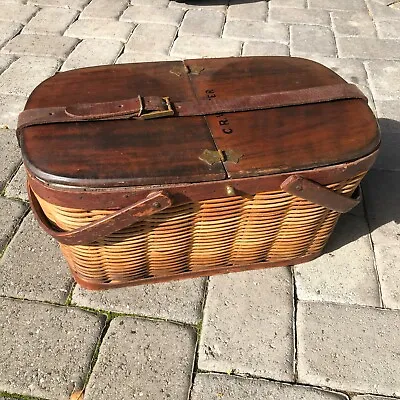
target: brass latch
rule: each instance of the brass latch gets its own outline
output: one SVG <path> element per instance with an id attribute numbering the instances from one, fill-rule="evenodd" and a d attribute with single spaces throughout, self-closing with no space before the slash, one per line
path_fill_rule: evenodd
<path id="1" fill-rule="evenodd" d="M 199 159 L 203 161 L 212 166 L 213 165 L 219 162 L 232 162 L 237 164 L 243 155 L 238 153 L 233 150 L 230 149 L 226 150 L 217 150 L 213 151 L 211 150 L 205 149 L 201 155 L 200 154 Z"/>
<path id="2" fill-rule="evenodd" d="M 172 107 L 171 102 L 169 97 L 164 97 L 162 98 L 163 102 L 164 107 L 165 105 L 165 110 L 160 110 L 148 112 L 145 111 L 143 100 L 141 96 L 138 96 L 138 97 L 140 104 L 140 110 L 138 115 L 138 119 L 139 118 L 143 120 L 159 118 L 170 116 L 174 115 L 174 111 Z"/>

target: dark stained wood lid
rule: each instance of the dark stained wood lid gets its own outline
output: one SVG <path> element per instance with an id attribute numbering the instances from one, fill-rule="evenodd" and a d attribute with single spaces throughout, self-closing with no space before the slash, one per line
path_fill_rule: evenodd
<path id="1" fill-rule="evenodd" d="M 80 187 L 111 187 L 200 182 L 299 170 L 354 160 L 371 153 L 380 143 L 375 117 L 363 100 L 353 99 L 264 110 L 191 117 L 175 117 L 150 120 L 120 120 L 89 122 L 74 122 L 33 126 L 24 129 L 21 144 L 25 164 L 32 175 L 48 183 Z M 37 87 L 28 100 L 26 109 L 66 106 L 82 103 L 93 103 L 114 101 L 141 96 L 168 96 L 174 102 L 203 100 L 213 95 L 219 99 L 331 85 L 343 82 L 334 72 L 312 61 L 297 58 L 279 57 L 250 57 L 246 58 L 208 59 L 171 62 L 131 64 L 86 68 L 57 74 Z M 199 158 L 205 150 L 214 151 L 219 150 L 232 150 L 240 156 L 238 164 L 231 161 L 208 164 Z"/>

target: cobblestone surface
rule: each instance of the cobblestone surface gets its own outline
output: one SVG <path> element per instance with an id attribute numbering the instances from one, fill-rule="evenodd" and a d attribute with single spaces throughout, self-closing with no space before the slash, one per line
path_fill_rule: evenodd
<path id="1" fill-rule="evenodd" d="M 392 0 L 10 0 L 0 0 L 0 385 L 0 398 L 27 396 L 49 400 L 69 399 L 71 392 L 87 382 L 85 399 L 133 399 L 188 400 L 260 400 L 291 399 L 318 400 L 382 400 L 400 398 L 400 363 L 397 338 L 400 321 L 400 156 L 400 3 Z M 68 268 L 55 242 L 38 227 L 31 213 L 27 214 L 26 178 L 15 134 L 18 116 L 31 92 L 37 85 L 57 72 L 92 65 L 156 61 L 203 57 L 232 57 L 278 55 L 309 58 L 326 66 L 363 90 L 379 120 L 382 142 L 379 158 L 363 183 L 364 203 L 341 218 L 323 256 L 311 262 L 291 269 L 286 268 L 98 292 L 73 287 Z M 107 314 L 108 320 L 102 333 L 104 318 L 100 314 Z"/>
<path id="2" fill-rule="evenodd" d="M 300 302 L 298 308 L 298 374 L 300 382 L 320 386 L 327 386 L 340 390 L 399 396 L 400 392 L 400 377 L 396 372 L 400 366 L 400 356 L 398 352 L 398 331 L 400 327 L 400 311 L 385 310 L 356 306 L 348 306 L 326 303 L 306 303 Z M 362 359 L 362 363 L 357 362 Z"/>
<path id="3" fill-rule="evenodd" d="M 76 309 L 4 298 L 0 298 L 0 326 L 2 333 L 0 337 L 0 345 L 2 349 L 0 356 L 0 363 L 2 370 L 0 376 L 0 390 L 10 393 L 19 393 L 23 395 L 64 400 L 68 400 L 73 389 L 82 385 L 88 372 L 91 358 L 100 335 L 104 322 L 104 318 Z"/>
<path id="4" fill-rule="evenodd" d="M 292 285 L 290 271 L 284 268 L 265 271 L 247 272 L 211 278 L 205 307 L 202 334 L 200 339 L 199 360 L 199 367 L 203 370 L 226 372 L 231 371 L 287 381 L 293 380 L 293 355 L 292 318 L 293 314 L 292 299 Z"/>
<path id="5" fill-rule="evenodd" d="M 89 381 L 85 397 L 86 400 L 130 399 L 141 398 L 145 400 L 162 399 L 170 399 L 183 400 L 187 399 L 190 386 L 190 376 L 193 366 L 196 338 L 195 331 L 191 328 L 187 328 L 166 322 L 157 322 L 148 320 L 129 318 L 116 318 L 112 322 L 100 350 L 99 357 Z"/>

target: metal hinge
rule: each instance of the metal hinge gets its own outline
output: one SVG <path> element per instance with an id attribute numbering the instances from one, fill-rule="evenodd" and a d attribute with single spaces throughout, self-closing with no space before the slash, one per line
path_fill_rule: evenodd
<path id="1" fill-rule="evenodd" d="M 231 149 L 225 150 L 214 150 L 216 151 L 205 149 L 199 157 L 199 159 L 205 162 L 209 165 L 213 165 L 219 162 L 232 162 L 237 164 L 243 155 L 238 153 Z"/>

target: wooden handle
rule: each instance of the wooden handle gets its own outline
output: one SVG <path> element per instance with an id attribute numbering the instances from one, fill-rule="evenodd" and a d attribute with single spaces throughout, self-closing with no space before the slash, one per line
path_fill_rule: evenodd
<path id="1" fill-rule="evenodd" d="M 76 229 L 69 231 L 64 231 L 56 230 L 45 214 L 34 192 L 28 184 L 28 193 L 32 210 L 42 228 L 59 242 L 68 245 L 78 245 L 89 244 L 107 236 L 147 217 L 168 208 L 172 205 L 172 200 L 167 193 L 160 191 L 151 193 L 145 198 L 131 205 L 119 210 L 96 221 Z"/>
<path id="2" fill-rule="evenodd" d="M 297 175 L 292 175 L 284 181 L 281 185 L 282 190 L 286 191 L 286 192 L 314 203 L 336 212 L 345 213 L 349 211 L 357 205 L 358 205 L 361 200 L 361 194 L 360 187 L 358 186 L 355 193 L 352 197 L 347 197 L 313 181 Z"/>

